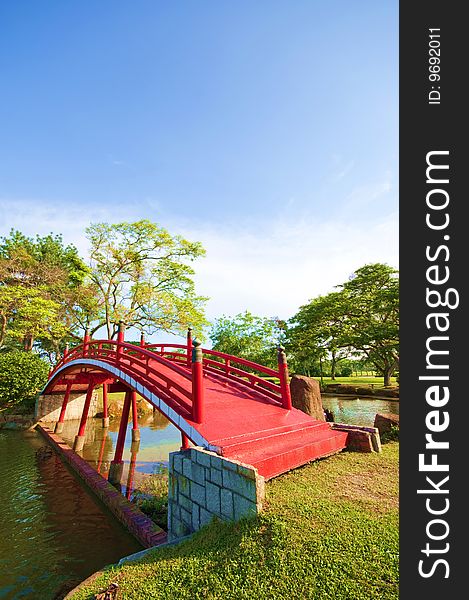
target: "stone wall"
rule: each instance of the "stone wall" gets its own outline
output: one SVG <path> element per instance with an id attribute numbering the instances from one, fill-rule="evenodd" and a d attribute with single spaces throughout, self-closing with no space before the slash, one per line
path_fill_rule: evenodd
<path id="1" fill-rule="evenodd" d="M 60 437 L 45 426 L 38 425 L 37 429 L 55 450 L 62 460 L 67 463 L 78 476 L 88 487 L 139 542 L 143 547 L 148 548 L 165 543 L 168 535 L 148 517 L 139 510 L 136 505 L 130 502 L 101 475 L 82 458 L 71 449 Z"/>
<path id="2" fill-rule="evenodd" d="M 261 510 L 264 497 L 264 478 L 257 473 L 257 469 L 222 457 L 198 447 L 171 453 L 169 457 L 168 533 L 169 540 L 184 536 L 196 531 L 209 522 L 215 517 L 225 521 L 236 521 L 246 516 L 254 516 Z"/>
<path id="3" fill-rule="evenodd" d="M 64 394 L 52 394 L 40 395 L 37 400 L 36 404 L 35 415 L 38 422 L 53 422 L 59 420 L 60 411 L 64 398 Z M 76 393 L 71 392 L 65 415 L 65 420 L 75 420 L 81 418 L 84 404 L 86 397 L 86 392 L 81 391 Z M 94 390 L 91 401 L 89 412 L 89 417 L 94 417 L 102 409 L 100 405 L 98 408 L 98 392 Z"/>

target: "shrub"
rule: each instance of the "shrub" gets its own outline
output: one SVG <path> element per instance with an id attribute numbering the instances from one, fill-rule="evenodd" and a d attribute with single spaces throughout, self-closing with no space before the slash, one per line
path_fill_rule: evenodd
<path id="1" fill-rule="evenodd" d="M 16 405 L 21 404 L 25 407 L 32 407 L 34 402 L 35 398 L 47 381 L 50 366 L 35 353 L 18 350 L 14 350 L 0 354 L 0 410 L 4 410 Z"/>
<path id="2" fill-rule="evenodd" d="M 380 438 L 382 443 L 385 443 L 393 441 L 399 441 L 399 427 L 395 425 L 391 425 L 390 429 L 380 434 Z"/>

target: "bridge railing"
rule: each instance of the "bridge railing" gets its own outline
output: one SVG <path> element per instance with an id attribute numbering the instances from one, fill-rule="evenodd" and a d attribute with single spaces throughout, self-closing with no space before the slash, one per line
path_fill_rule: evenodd
<path id="1" fill-rule="evenodd" d="M 193 418 L 198 409 L 194 405 L 193 398 L 192 379 L 191 374 L 173 361 L 145 348 L 132 344 L 114 340 L 87 340 L 70 350 L 55 367 L 51 373 L 50 378 L 64 365 L 74 360 L 82 358 L 93 358 L 101 360 L 117 367 L 131 376 L 137 377 L 157 394 L 163 394 L 165 399 L 170 405 L 174 402 Z M 171 376 L 164 374 L 155 363 L 163 365 L 169 368 L 171 372 Z"/>
<path id="2" fill-rule="evenodd" d="M 252 389 L 261 390 L 263 394 L 278 402 L 287 409 L 291 408 L 291 402 L 288 384 L 288 373 L 284 376 L 283 367 L 286 363 L 282 348 L 279 352 L 279 369 L 275 370 L 252 361 L 217 351 L 202 348 L 204 372 L 212 373 Z M 179 363 L 184 364 L 187 359 L 187 345 L 160 343 L 145 346 L 159 355 L 164 356 Z M 265 377 L 279 379 L 279 384 L 271 381 Z"/>
<path id="3" fill-rule="evenodd" d="M 80 358 L 98 358 L 116 366 L 130 375 L 140 376 L 147 386 L 164 395 L 170 404 L 174 402 L 192 417 L 195 422 L 199 423 L 203 422 L 204 404 L 203 373 L 210 373 L 257 391 L 277 402 L 287 409 L 292 409 L 288 377 L 288 369 L 283 348 L 279 348 L 278 357 L 278 371 L 249 360 L 213 350 L 200 348 L 200 342 L 192 341 L 191 332 L 189 328 L 187 344 L 145 344 L 143 334 L 139 345 L 124 342 L 124 326 L 120 325 L 117 340 L 92 340 L 88 332 L 84 335 L 83 343 L 65 352 L 63 358 L 50 373 L 49 378 L 53 377 L 57 370 L 67 363 Z M 151 362 L 153 361 L 167 367 L 171 370 L 171 376 L 166 375 Z M 278 384 L 266 378 L 278 378 Z M 191 366 L 191 373 L 186 367 Z"/>

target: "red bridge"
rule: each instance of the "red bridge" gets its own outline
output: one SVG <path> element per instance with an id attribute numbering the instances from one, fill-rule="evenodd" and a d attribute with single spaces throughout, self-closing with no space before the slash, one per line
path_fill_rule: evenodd
<path id="1" fill-rule="evenodd" d="M 126 392 L 113 464 L 121 465 L 128 419 L 132 409 L 134 432 L 137 428 L 136 398 L 138 393 L 165 415 L 182 433 L 182 447 L 188 447 L 189 441 L 228 458 L 238 460 L 256 467 L 260 475 L 268 479 L 313 460 L 335 453 L 345 448 L 347 433 L 332 429 L 328 422 L 316 420 L 291 406 L 288 371 L 284 351 L 280 347 L 278 370 L 271 369 L 241 358 L 202 348 L 197 341 L 192 342 L 190 329 L 186 344 L 146 344 L 142 336 L 140 346 L 124 342 L 124 329 L 121 325 L 117 340 L 92 340 L 86 333 L 83 343 L 69 351 L 51 372 L 43 394 L 54 393 L 65 389 L 65 395 L 56 431 L 60 432 L 65 417 L 68 400 L 73 387 L 87 385 L 87 394 L 74 448 L 79 451 L 83 446 L 88 414 L 93 391 L 96 386 L 103 385 L 103 417 L 107 420 L 107 391 L 119 391 Z"/>

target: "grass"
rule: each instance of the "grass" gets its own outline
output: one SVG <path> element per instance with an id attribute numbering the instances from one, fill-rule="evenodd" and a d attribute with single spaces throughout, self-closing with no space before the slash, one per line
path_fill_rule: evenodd
<path id="1" fill-rule="evenodd" d="M 168 469 L 162 465 L 158 465 L 154 470 L 153 474 L 143 478 L 138 487 L 132 494 L 132 500 L 144 514 L 148 516 L 159 526 L 165 530 L 167 529 L 168 503 Z"/>
<path id="2" fill-rule="evenodd" d="M 119 585 L 120 597 L 129 600 L 157 599 L 186 600 L 212 599 L 333 600 L 398 599 L 398 442 L 389 442 L 380 454 L 343 453 L 325 460 L 315 462 L 277 478 L 267 484 L 265 510 L 258 518 L 232 523 L 213 522 L 180 545 L 153 550 L 138 562 L 107 568 L 103 574 L 73 596 L 73 600 L 87 600 L 105 589 L 111 581 Z"/>
<path id="3" fill-rule="evenodd" d="M 325 385 L 329 384 L 333 384 L 337 383 L 351 385 L 372 385 L 375 387 L 384 387 L 384 380 L 382 376 L 354 376 L 352 377 L 336 377 L 334 381 L 329 377 L 323 377 L 323 381 Z M 391 381 L 391 385 L 397 385 L 396 378 L 392 376 Z M 317 377 L 316 379 L 321 379 Z"/>

